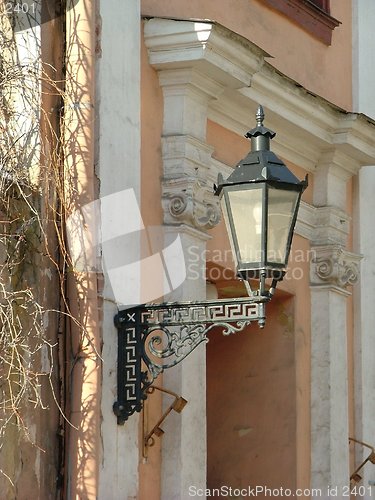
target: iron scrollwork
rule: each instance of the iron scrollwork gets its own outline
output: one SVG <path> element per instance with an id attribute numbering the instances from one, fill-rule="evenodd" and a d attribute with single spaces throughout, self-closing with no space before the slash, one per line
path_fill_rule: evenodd
<path id="1" fill-rule="evenodd" d="M 115 316 L 115 324 L 118 330 L 118 372 L 117 376 L 118 398 L 113 407 L 119 424 L 123 424 L 133 413 L 141 411 L 143 402 L 147 397 L 147 390 L 158 376 L 166 369 L 174 366 L 182 361 L 200 344 L 208 341 L 207 333 L 215 327 L 222 327 L 222 334 L 227 335 L 239 332 L 252 322 L 257 321 L 262 324 L 265 318 L 265 303 L 270 299 L 257 296 L 237 299 L 179 303 L 150 304 L 139 306 L 121 311 Z"/>

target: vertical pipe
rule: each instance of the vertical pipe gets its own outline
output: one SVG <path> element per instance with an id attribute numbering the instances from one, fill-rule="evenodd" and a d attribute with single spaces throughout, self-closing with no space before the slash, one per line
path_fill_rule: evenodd
<path id="1" fill-rule="evenodd" d="M 98 312 L 97 274 L 86 269 L 78 271 L 73 269 L 68 279 L 68 290 L 72 316 L 79 322 L 72 320 L 70 350 L 71 367 L 70 374 L 71 401 L 69 418 L 73 426 L 69 428 L 67 456 L 67 498 L 97 499 L 98 486 L 98 468 L 100 444 L 100 391 L 101 369 L 100 352 L 101 348 Z M 94 106 L 95 36 L 95 0 L 67 0 L 66 25 L 66 96 L 64 119 L 65 189 L 65 200 L 67 216 L 95 199 L 94 150 Z M 80 241 L 73 241 L 73 245 L 79 245 Z"/>

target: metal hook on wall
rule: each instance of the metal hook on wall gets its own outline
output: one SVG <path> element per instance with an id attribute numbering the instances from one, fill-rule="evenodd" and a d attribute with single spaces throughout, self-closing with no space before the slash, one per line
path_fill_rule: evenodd
<path id="1" fill-rule="evenodd" d="M 362 462 L 350 476 L 350 481 L 355 484 L 361 481 L 362 477 L 359 473 L 360 470 L 364 467 L 367 462 L 372 462 L 370 463 L 375 464 L 375 451 L 374 447 L 364 442 L 358 440 L 354 438 L 349 437 L 349 442 L 353 442 L 361 445 L 371 450 L 371 452 L 367 458 Z"/>
<path id="2" fill-rule="evenodd" d="M 172 410 L 180 414 L 188 402 L 187 400 L 172 391 L 153 385 L 146 389 L 147 394 L 152 394 L 156 390 L 174 397 L 174 400 L 152 428 L 151 430 L 147 432 L 145 426 L 145 420 L 143 420 L 143 457 L 147 460 L 148 452 L 148 448 L 154 446 L 155 442 L 154 436 L 161 437 L 164 433 L 160 426 L 171 412 Z"/>

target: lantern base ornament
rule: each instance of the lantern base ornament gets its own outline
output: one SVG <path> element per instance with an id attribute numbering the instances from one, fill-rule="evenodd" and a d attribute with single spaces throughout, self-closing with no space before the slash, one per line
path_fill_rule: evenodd
<path id="1" fill-rule="evenodd" d="M 207 333 L 214 328 L 221 328 L 222 334 L 227 335 L 239 332 L 252 322 L 256 322 L 263 328 L 265 321 L 265 303 L 271 299 L 271 294 L 260 295 L 255 294 L 250 297 L 210 301 L 152 304 L 141 305 L 121 311 L 115 317 L 115 324 L 118 330 L 118 361 L 117 384 L 118 398 L 113 407 L 119 425 L 123 425 L 133 413 L 140 412 L 147 397 L 147 391 L 157 377 L 166 369 L 175 366 L 188 356 L 199 344 L 208 341 Z"/>

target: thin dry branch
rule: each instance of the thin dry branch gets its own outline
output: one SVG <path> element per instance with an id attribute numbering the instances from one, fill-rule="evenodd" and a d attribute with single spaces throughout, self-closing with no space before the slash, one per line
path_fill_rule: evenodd
<path id="1" fill-rule="evenodd" d="M 55 365 L 54 361 L 56 344 L 50 341 L 50 334 L 44 320 L 50 315 L 62 315 L 79 326 L 83 338 L 77 345 L 83 345 L 88 338 L 84 328 L 72 314 L 65 293 L 67 272 L 72 267 L 64 232 L 66 186 L 64 182 L 61 134 L 62 121 L 53 117 L 59 113 L 65 100 L 63 80 L 52 77 L 57 73 L 51 65 L 42 64 L 40 60 L 32 60 L 28 63 L 20 62 L 14 32 L 0 29 L 0 446 L 9 426 L 17 426 L 29 440 L 30 436 L 23 414 L 31 408 L 47 408 L 41 390 L 43 379 L 47 379 L 52 392 L 52 398 L 64 417 L 64 402 L 57 393 L 53 381 Z M 40 288 L 38 278 L 43 270 L 49 269 L 56 274 L 58 286 L 56 292 L 60 297 L 61 311 L 49 304 Z M 43 100 L 50 97 L 58 104 L 56 109 L 44 109 Z M 49 366 L 41 369 L 42 354 L 49 359 Z"/>

